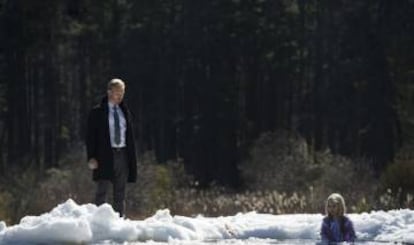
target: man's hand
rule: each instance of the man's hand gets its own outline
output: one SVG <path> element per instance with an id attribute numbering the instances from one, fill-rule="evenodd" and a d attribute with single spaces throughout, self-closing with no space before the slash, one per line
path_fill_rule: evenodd
<path id="1" fill-rule="evenodd" d="M 89 169 L 93 170 L 98 168 L 98 163 L 96 159 L 95 158 L 91 158 L 88 162 L 88 165 Z"/>

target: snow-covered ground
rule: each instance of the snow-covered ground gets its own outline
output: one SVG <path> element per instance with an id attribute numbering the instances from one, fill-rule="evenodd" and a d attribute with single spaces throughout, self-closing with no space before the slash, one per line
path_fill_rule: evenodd
<path id="1" fill-rule="evenodd" d="M 298 214 L 282 215 L 260 214 L 252 212 L 223 217 L 206 217 L 200 216 L 194 217 L 172 216 L 168 210 L 158 210 L 155 215 L 144 220 L 126 220 L 119 218 L 110 205 L 105 204 L 98 207 L 92 204 L 78 205 L 73 200 L 69 200 L 57 206 L 52 211 L 39 216 L 26 216 L 16 225 L 7 227 L 5 223 L 0 221 L 0 244 L 20 243 L 91 243 L 108 244 L 128 242 L 132 244 L 145 242 L 147 244 L 159 244 L 165 242 L 172 244 L 261 244 L 265 243 L 276 244 L 314 244 L 320 239 L 319 232 L 321 221 L 323 217 L 321 214 Z M 358 214 L 348 214 L 354 223 L 358 241 L 363 242 L 369 241 L 373 244 L 377 242 L 395 242 L 414 243 L 414 210 L 403 209 L 405 210 L 380 211 Z"/>

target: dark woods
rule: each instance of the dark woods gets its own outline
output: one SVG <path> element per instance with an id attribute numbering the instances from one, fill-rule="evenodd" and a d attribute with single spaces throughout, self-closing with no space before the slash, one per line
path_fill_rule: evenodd
<path id="1" fill-rule="evenodd" d="M 153 0 L 149 1 L 105 0 L 100 1 L 80 0 L 0 0 L 1 33 L 0 38 L 0 169 L 3 174 L 10 169 L 31 167 L 40 171 L 58 166 L 59 159 L 70 149 L 82 144 L 88 110 L 104 95 L 107 81 L 114 76 L 127 80 L 127 100 L 135 117 L 135 124 L 140 152 L 154 150 L 159 162 L 182 158 L 186 168 L 203 186 L 213 181 L 224 185 L 241 186 L 238 167 L 247 156 L 248 148 L 262 133 L 282 129 L 298 132 L 305 138 L 314 151 L 330 148 L 332 152 L 352 157 L 368 159 L 374 169 L 379 172 L 391 162 L 401 145 L 413 144 L 414 42 L 414 2 L 410 0 L 346 1 L 312 0 L 213 0 L 205 1 L 183 0 Z"/>

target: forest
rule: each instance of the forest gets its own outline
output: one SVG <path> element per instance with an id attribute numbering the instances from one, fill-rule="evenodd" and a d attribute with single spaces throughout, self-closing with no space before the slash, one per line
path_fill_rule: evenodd
<path id="1" fill-rule="evenodd" d="M 371 187 L 382 184 L 381 194 L 399 192 L 397 206 L 412 205 L 414 179 L 414 0 L 345 1 L 313 0 L 145 0 L 141 1 L 123 0 L 0 0 L 0 203 L 0 219 L 15 220 L 26 212 L 40 212 L 45 204 L 36 209 L 31 202 L 20 198 L 23 194 L 46 189 L 57 195 L 51 202 L 60 202 L 70 197 L 82 200 L 80 192 L 92 183 L 73 188 L 78 172 L 86 176 L 83 183 L 91 179 L 86 164 L 85 147 L 86 121 L 90 109 L 106 95 L 106 83 L 116 76 L 126 81 L 126 100 L 134 117 L 134 127 L 142 181 L 138 196 L 143 196 L 143 187 L 153 199 L 146 207 L 153 209 L 173 205 L 177 199 L 172 190 L 193 188 L 206 203 L 222 193 L 246 193 L 247 199 L 257 190 L 293 193 L 331 183 L 343 169 L 351 176 L 333 190 L 344 190 L 362 175 L 370 179 Z M 141 201 L 137 203 L 137 216 L 149 212 Z M 359 196 L 352 200 L 360 204 L 358 211 L 369 205 Z M 322 178 L 322 169 L 337 171 L 331 176 Z M 380 192 L 362 190 L 376 200 Z M 158 183 L 149 184 L 149 176 L 156 176 Z M 176 211 L 193 212 L 178 205 Z M 294 182 L 298 190 L 287 187 Z M 292 208 L 280 211 L 292 212 L 299 209 Z M 319 211 L 319 204 L 310 209 Z M 329 194 L 321 190 L 321 197 Z M 154 197 L 163 195 L 163 201 Z"/>

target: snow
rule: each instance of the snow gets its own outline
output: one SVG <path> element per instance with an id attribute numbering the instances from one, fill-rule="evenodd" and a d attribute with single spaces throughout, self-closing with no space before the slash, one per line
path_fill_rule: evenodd
<path id="1" fill-rule="evenodd" d="M 27 216 L 21 219 L 20 223 L 9 227 L 4 222 L 0 220 L 0 244 L 20 243 L 99 243 L 107 244 L 128 242 L 133 243 L 159 244 L 165 242 L 172 244 L 209 244 L 213 243 L 228 244 L 254 244 L 271 243 L 283 244 L 283 242 L 300 244 L 320 241 L 319 231 L 323 216 L 319 214 L 289 214 L 281 215 L 261 214 L 254 212 L 240 213 L 233 216 L 219 217 L 204 217 L 200 215 L 196 217 L 173 216 L 168 209 L 157 211 L 153 216 L 143 220 L 132 220 L 119 218 L 110 205 L 104 204 L 98 207 L 92 204 L 79 205 L 70 199 L 48 212 L 39 216 Z M 348 215 L 353 222 L 359 242 L 395 242 L 414 243 L 414 211 L 406 209 L 386 211 L 373 211 L 369 213 L 353 214 Z"/>

